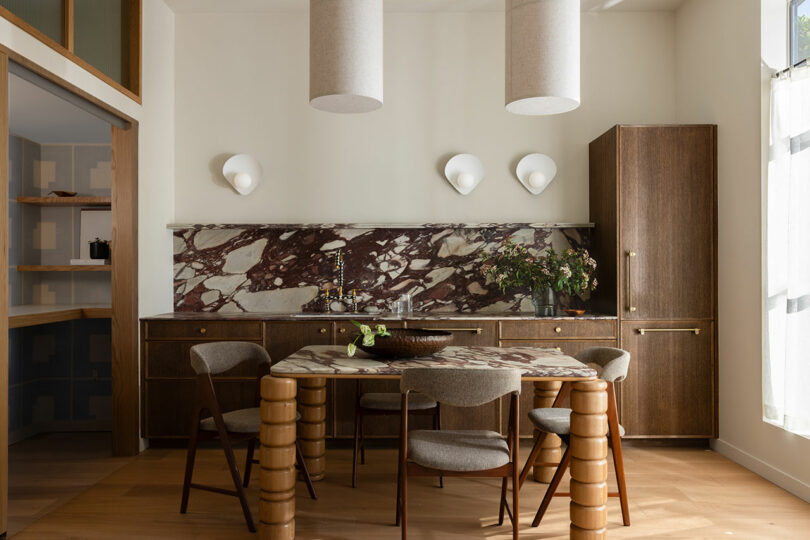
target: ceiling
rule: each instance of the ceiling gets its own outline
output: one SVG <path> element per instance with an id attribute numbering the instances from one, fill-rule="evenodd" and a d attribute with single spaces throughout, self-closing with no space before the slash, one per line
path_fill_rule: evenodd
<path id="1" fill-rule="evenodd" d="M 310 3 L 306 0 L 165 0 L 170 8 L 177 12 L 261 12 L 284 11 L 306 11 Z M 439 12 L 446 11 L 495 12 L 504 10 L 504 0 L 384 0 L 385 10 L 392 12 Z M 685 0 L 581 0 L 581 11 L 671 11 L 677 9 Z"/>
<path id="2" fill-rule="evenodd" d="M 9 79 L 9 133 L 43 144 L 84 143 L 109 143 L 111 138 L 111 128 L 110 124 L 43 89 L 11 73 Z"/>

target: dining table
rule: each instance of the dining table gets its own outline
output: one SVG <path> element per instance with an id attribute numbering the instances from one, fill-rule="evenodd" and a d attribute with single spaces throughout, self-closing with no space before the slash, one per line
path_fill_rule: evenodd
<path id="1" fill-rule="evenodd" d="M 606 539 L 607 507 L 607 403 L 606 382 L 597 379 L 597 371 L 556 349 L 529 347 L 450 346 L 432 355 L 406 359 L 381 358 L 359 351 L 349 358 L 346 346 L 314 345 L 305 347 L 273 365 L 270 374 L 261 379 L 261 398 L 259 534 L 260 539 L 289 540 L 295 537 L 296 436 L 313 481 L 323 480 L 326 470 L 326 379 L 399 379 L 403 370 L 416 367 L 457 368 L 513 368 L 521 370 L 523 381 L 530 381 L 540 388 L 546 388 L 549 382 L 570 384 L 571 421 L 570 426 L 570 520 L 569 535 L 571 539 Z"/>

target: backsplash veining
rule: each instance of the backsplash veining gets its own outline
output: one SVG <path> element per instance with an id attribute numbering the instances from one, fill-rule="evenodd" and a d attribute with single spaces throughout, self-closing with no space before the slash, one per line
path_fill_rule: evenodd
<path id="1" fill-rule="evenodd" d="M 387 311 L 390 303 L 404 293 L 412 294 L 415 311 L 444 312 L 483 312 L 532 311 L 531 301 L 524 290 L 502 294 L 494 284 L 487 284 L 481 272 L 479 257 L 481 250 L 495 250 L 509 237 L 538 253 L 552 245 L 556 249 L 588 246 L 590 229 L 583 227 L 560 228 L 527 224 L 509 224 L 465 226 L 428 224 L 419 226 L 307 225 L 202 225 L 176 229 L 174 233 L 174 265 L 175 311 L 272 312 L 320 311 L 322 307 L 317 299 L 319 290 L 335 281 L 334 254 L 339 248 L 345 253 L 345 285 L 347 290 L 357 288 L 360 311 Z M 579 299 L 562 298 L 562 304 L 579 304 Z M 333 310 L 344 309 L 335 302 Z"/>

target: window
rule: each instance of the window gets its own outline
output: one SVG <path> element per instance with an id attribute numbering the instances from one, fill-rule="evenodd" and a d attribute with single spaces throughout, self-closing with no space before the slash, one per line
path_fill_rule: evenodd
<path id="1" fill-rule="evenodd" d="M 0 0 L 0 15 L 32 35 L 50 47 L 137 101 L 140 93 L 140 48 L 141 0 Z"/>
<path id="2" fill-rule="evenodd" d="M 790 5 L 789 14 L 790 20 L 789 24 L 790 32 L 790 64 L 794 65 L 810 57 L 810 0 L 790 0 Z"/>

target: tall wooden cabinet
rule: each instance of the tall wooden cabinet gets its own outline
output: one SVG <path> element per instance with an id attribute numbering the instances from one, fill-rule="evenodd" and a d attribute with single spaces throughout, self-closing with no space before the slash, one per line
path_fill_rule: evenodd
<path id="1" fill-rule="evenodd" d="M 620 416 L 628 437 L 705 438 L 717 437 L 716 416 L 717 210 L 716 125 L 652 126 L 619 126 L 608 131 L 590 144 L 590 219 L 597 224 L 592 239 L 593 253 L 599 263 L 600 286 L 593 300 L 597 310 L 618 315 L 620 346 L 632 353 L 629 378 L 620 386 Z"/>

